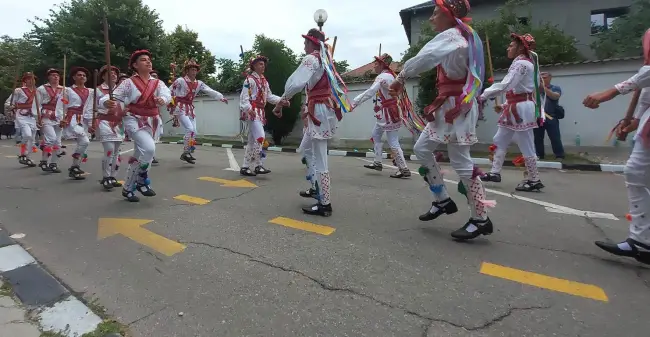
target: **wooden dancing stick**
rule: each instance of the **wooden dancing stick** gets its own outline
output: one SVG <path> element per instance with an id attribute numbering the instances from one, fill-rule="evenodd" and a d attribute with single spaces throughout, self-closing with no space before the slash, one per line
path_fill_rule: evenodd
<path id="1" fill-rule="evenodd" d="M 494 73 L 491 52 L 488 34 L 486 32 L 486 40 L 485 40 L 488 59 L 489 77 L 490 78 L 494 81 L 494 77 L 493 79 Z M 495 97 L 495 105 L 499 105 L 498 98 L 499 97 Z"/>
<path id="2" fill-rule="evenodd" d="M 382 53 L 382 44 L 380 43 L 379 47 L 379 51 L 378 56 L 381 57 Z"/>
<path id="3" fill-rule="evenodd" d="M 331 51 L 332 57 L 334 56 L 334 52 L 336 47 L 337 40 L 337 36 L 335 36 L 333 41 L 332 48 L 332 53 Z"/>
<path id="4" fill-rule="evenodd" d="M 97 114 L 97 97 L 98 77 L 98 71 L 99 70 L 95 69 L 93 75 L 93 83 L 94 89 L 92 112 L 93 112 L 92 119 L 92 127 L 94 128 L 95 126 Z M 110 90 L 109 89 L 109 94 L 111 94 Z"/>
<path id="5" fill-rule="evenodd" d="M 111 56 L 110 54 L 111 52 L 108 29 L 109 29 L 107 18 L 104 14 L 103 21 L 103 28 L 104 32 L 103 33 L 104 37 L 105 51 L 106 66 L 107 68 L 105 74 L 105 80 L 109 87 L 109 99 L 112 100 L 114 99 L 113 95 L 114 85 L 111 80 L 112 67 L 111 66 Z M 95 82 L 97 81 L 95 78 Z"/>
<path id="6" fill-rule="evenodd" d="M 36 83 L 36 78 L 33 71 L 32 72 L 32 86 L 34 97 L 34 101 L 36 106 L 37 112 L 37 126 L 41 127 L 42 126 L 41 121 L 42 123 L 41 116 L 41 110 L 39 106 L 40 105 L 39 103 L 37 90 Z"/>

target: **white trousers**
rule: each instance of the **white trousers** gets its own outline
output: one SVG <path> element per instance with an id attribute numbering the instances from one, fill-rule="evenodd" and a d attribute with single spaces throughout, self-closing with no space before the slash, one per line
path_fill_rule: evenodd
<path id="1" fill-rule="evenodd" d="M 309 187 L 315 190 L 316 185 L 314 159 L 314 153 L 311 140 L 313 139 L 307 136 L 307 132 L 304 132 L 299 149 L 303 154 L 302 161 L 307 167 L 307 171 L 306 180 L 310 182 L 311 186 Z"/>
<path id="2" fill-rule="evenodd" d="M 178 118 L 181 125 L 185 130 L 184 141 L 184 153 L 188 153 L 192 152 L 194 146 L 193 142 L 196 136 L 196 120 L 185 114 L 179 114 Z"/>
<path id="3" fill-rule="evenodd" d="M 399 169 L 404 170 L 408 169 L 406 163 L 401 147 L 399 143 L 399 137 L 398 132 L 400 130 L 384 131 L 383 127 L 377 124 L 376 123 L 373 130 L 371 139 L 374 145 L 375 163 L 382 163 L 382 156 L 383 146 L 382 137 L 385 132 L 389 147 L 390 147 L 392 156 L 395 160 L 395 164 Z"/>
<path id="4" fill-rule="evenodd" d="M 248 125 L 248 140 L 245 152 L 242 168 L 256 167 L 262 165 L 262 158 L 263 146 L 265 135 L 263 125 L 261 121 L 257 120 L 247 121 Z"/>
<path id="5" fill-rule="evenodd" d="M 536 181 L 540 180 L 537 165 L 537 160 L 534 143 L 534 129 L 530 129 L 523 131 L 516 131 L 503 127 L 499 126 L 497 132 L 493 138 L 493 143 L 496 147 L 496 150 L 494 154 L 491 173 L 500 173 L 504 162 L 508 147 L 513 140 L 518 146 L 524 158 L 529 180 Z"/>
<path id="6" fill-rule="evenodd" d="M 56 163 L 62 151 L 61 146 L 61 138 L 62 132 L 61 128 L 57 125 L 49 124 L 45 124 L 41 129 L 42 134 L 43 138 L 42 155 L 42 161 L 50 161 L 50 163 Z"/>
<path id="7" fill-rule="evenodd" d="M 328 168 L 328 158 L 327 139 L 317 139 L 310 136 L 310 131 L 304 133 L 301 147 L 304 146 L 303 152 L 305 156 L 308 174 L 307 174 L 308 180 L 311 174 L 311 180 L 313 188 L 316 190 L 320 204 L 323 205 L 329 205 L 331 202 L 331 196 L 330 192 L 331 188 L 331 177 Z"/>
<path id="8" fill-rule="evenodd" d="M 36 131 L 36 127 L 35 122 L 33 123 L 24 122 L 16 119 L 15 125 L 17 133 L 20 132 L 20 139 L 21 143 L 19 149 L 20 155 L 25 156 L 29 158 L 35 143 Z"/>
<path id="9" fill-rule="evenodd" d="M 125 129 L 129 137 L 134 142 L 134 151 L 129 160 L 129 165 L 124 186 L 124 189 L 131 192 L 135 190 L 138 185 L 143 185 L 150 186 L 150 180 L 148 174 L 149 168 L 155 154 L 155 143 L 151 128 L 148 127 L 138 128 L 137 120 L 130 116 L 126 116 L 124 120 Z"/>
<path id="10" fill-rule="evenodd" d="M 632 220 L 629 229 L 629 238 L 650 246 L 650 148 L 645 148 L 642 141 L 636 141 L 631 154 L 624 169 L 625 180 L 628 193 L 630 213 Z"/>
<path id="11" fill-rule="evenodd" d="M 77 124 L 73 124 L 75 125 L 70 125 L 65 129 L 65 133 L 73 136 L 76 140 L 77 145 L 72 155 L 73 159 L 73 166 L 79 166 L 84 160 L 86 153 L 87 148 L 89 144 L 89 139 L 87 134 L 84 130 L 84 127 Z"/>
<path id="12" fill-rule="evenodd" d="M 478 220 L 483 220 L 487 219 L 487 209 L 484 203 L 486 195 L 483 185 L 475 169 L 470 153 L 470 145 L 461 145 L 449 143 L 447 147 L 449 157 L 452 168 L 456 171 L 467 192 L 467 197 L 470 210 L 470 218 Z M 420 174 L 424 176 L 433 194 L 436 201 L 442 201 L 449 198 L 444 182 L 440 167 L 435 158 L 434 152 L 441 143 L 431 140 L 426 132 L 422 132 L 414 147 L 415 154 L 422 163 L 423 167 L 419 169 Z"/>
<path id="13" fill-rule="evenodd" d="M 106 178 L 111 177 L 115 178 L 117 172 L 121 161 L 120 152 L 121 141 L 109 141 L 105 142 L 101 142 L 104 150 L 104 155 L 102 159 L 102 165 L 103 177 Z"/>

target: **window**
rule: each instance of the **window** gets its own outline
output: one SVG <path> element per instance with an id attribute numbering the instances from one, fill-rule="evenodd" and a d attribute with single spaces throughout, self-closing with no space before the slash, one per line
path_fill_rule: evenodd
<path id="1" fill-rule="evenodd" d="M 629 7 L 620 7 L 616 8 L 601 10 L 597 10 L 591 11 L 591 34 L 597 34 L 604 31 L 610 29 L 614 21 L 619 17 L 626 15 L 629 11 Z"/>
<path id="2" fill-rule="evenodd" d="M 518 20 L 519 23 L 523 25 L 529 25 L 529 18 L 527 17 L 519 17 Z"/>

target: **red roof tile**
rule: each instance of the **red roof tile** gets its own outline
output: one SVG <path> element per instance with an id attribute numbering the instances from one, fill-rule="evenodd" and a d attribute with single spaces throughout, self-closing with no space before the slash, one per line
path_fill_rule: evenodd
<path id="1" fill-rule="evenodd" d="M 343 77 L 363 77 L 368 71 L 372 75 L 378 75 L 374 70 L 374 61 L 367 64 L 342 74 Z M 401 64 L 398 62 L 394 62 L 389 66 L 394 72 L 399 73 L 401 70 Z"/>

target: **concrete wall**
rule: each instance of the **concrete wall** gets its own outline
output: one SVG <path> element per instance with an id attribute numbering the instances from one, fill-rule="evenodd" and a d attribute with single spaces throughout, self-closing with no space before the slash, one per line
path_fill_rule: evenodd
<path id="1" fill-rule="evenodd" d="M 553 83 L 563 88 L 563 95 L 560 101 L 566 111 L 566 117 L 561 122 L 561 130 L 563 141 L 566 145 L 574 145 L 575 135 L 580 134 L 581 146 L 610 146 L 603 143 L 607 134 L 617 121 L 621 119 L 627 108 L 631 96 L 624 96 L 602 105 L 599 110 L 590 110 L 582 107 L 582 100 L 590 93 L 612 87 L 616 83 L 631 77 L 641 67 L 641 61 L 613 61 L 609 62 L 573 65 L 542 68 L 553 74 Z M 234 138 L 240 131 L 239 114 L 239 95 L 225 95 L 231 100 L 228 105 L 205 97 L 198 98 L 195 104 L 196 108 L 198 135 L 204 135 Z M 337 133 L 338 138 L 342 140 L 368 140 L 375 121 L 372 101 L 368 101 L 352 112 L 345 114 Z M 478 137 L 481 143 L 490 143 L 496 131 L 497 114 L 492 112 L 492 107 L 488 106 L 485 114 L 488 121 L 480 121 L 478 125 Z M 371 83 L 349 83 L 350 99 L 367 89 Z M 413 102 L 417 96 L 417 80 L 408 80 L 406 86 Z M 171 128 L 171 123 L 165 125 L 164 134 L 169 135 L 181 134 L 183 130 Z M 411 142 L 411 134 L 403 127 L 400 132 L 405 145 Z M 302 134 L 302 124 L 298 121 L 291 137 L 299 138 Z M 505 73 L 495 73 L 495 80 L 501 80 Z M 166 122 L 169 118 L 167 112 L 164 112 Z"/>
<path id="2" fill-rule="evenodd" d="M 595 56 L 589 45 L 595 40 L 591 33 L 591 11 L 630 6 L 635 0 L 530 0 L 530 14 L 528 7 L 522 7 L 519 13 L 522 17 L 531 14 L 532 18 L 531 24 L 537 24 L 541 22 L 548 22 L 559 27 L 567 34 L 576 38 L 576 48 L 586 57 L 592 60 Z M 473 20 L 478 21 L 494 18 L 498 15 L 497 9 L 506 1 L 498 1 L 479 5 L 472 8 L 471 16 Z M 421 24 L 427 21 L 432 12 L 424 12 L 412 17 L 411 24 L 411 41 L 415 42 L 419 40 Z"/>

